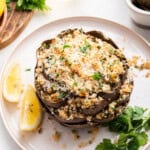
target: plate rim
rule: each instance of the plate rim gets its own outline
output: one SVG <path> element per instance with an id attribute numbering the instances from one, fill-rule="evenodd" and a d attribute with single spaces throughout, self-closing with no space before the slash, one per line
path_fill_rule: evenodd
<path id="1" fill-rule="evenodd" d="M 99 17 L 87 16 L 74 16 L 72 17 L 65 17 L 51 21 L 37 28 L 30 33 L 21 40 L 14 48 L 3 64 L 1 69 L 0 72 L 0 78 L 1 78 L 8 63 L 9 58 L 12 57 L 12 56 L 15 52 L 18 46 L 22 43 L 30 36 L 42 28 L 48 25 L 57 23 L 58 22 L 68 21 L 74 19 L 87 19 L 98 21 L 108 22 L 115 25 L 116 26 L 120 26 L 118 27 L 123 28 L 128 31 L 132 33 L 131 34 L 136 36 L 137 37 L 142 41 L 149 47 L 150 47 L 150 42 L 148 42 L 143 36 L 138 33 L 127 27 L 117 22 L 107 19 Z M 8 125 L 6 120 L 5 120 L 2 108 L 2 101 L 5 99 L 3 98 L 1 99 L 0 100 L 0 114 L 4 125 L 9 135 L 21 149 L 26 150 L 26 148 L 22 143 L 21 144 L 10 129 Z M 2 91 L 3 85 L 0 85 L 0 94 L 2 97 Z M 1 79 L 0 82 L 2 82 Z"/>

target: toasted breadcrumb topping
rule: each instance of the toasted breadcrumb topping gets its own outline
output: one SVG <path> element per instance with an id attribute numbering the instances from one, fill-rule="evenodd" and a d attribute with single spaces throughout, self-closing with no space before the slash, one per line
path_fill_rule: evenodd
<path id="1" fill-rule="evenodd" d="M 128 81 L 128 63 L 124 55 L 121 50 L 116 48 L 107 42 L 93 36 L 85 33 L 79 29 L 74 29 L 71 33 L 61 34 L 57 36 L 53 39 L 43 43 L 43 45 L 38 49 L 37 54 L 37 66 L 35 70 L 36 87 L 42 100 L 46 100 L 49 105 L 60 103 L 65 101 L 67 103 L 65 105 L 61 105 L 51 108 L 51 113 L 57 115 L 62 119 L 67 120 L 71 120 L 78 119 L 83 121 L 92 122 L 93 117 L 101 118 L 107 118 L 109 113 L 113 115 L 115 114 L 114 108 L 117 104 L 113 102 L 101 95 L 113 95 L 117 90 L 119 96 L 116 96 L 116 101 L 122 101 L 124 97 L 129 96 L 132 90 L 133 85 L 129 79 Z M 90 115 L 86 115 L 82 110 L 87 110 L 96 106 L 103 105 L 103 101 L 108 101 L 108 110 L 105 110 L 95 116 Z M 136 56 L 134 61 L 138 61 L 137 60 Z"/>

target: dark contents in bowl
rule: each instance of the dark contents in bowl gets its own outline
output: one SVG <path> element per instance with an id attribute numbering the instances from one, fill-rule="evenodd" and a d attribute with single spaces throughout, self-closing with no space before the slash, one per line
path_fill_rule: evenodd
<path id="1" fill-rule="evenodd" d="M 137 7 L 141 9 L 146 11 L 150 11 L 150 0 L 132 0 L 133 4 Z"/>

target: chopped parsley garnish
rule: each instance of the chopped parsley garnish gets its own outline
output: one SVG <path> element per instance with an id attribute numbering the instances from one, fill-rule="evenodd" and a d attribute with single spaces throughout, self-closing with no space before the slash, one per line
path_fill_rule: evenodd
<path id="1" fill-rule="evenodd" d="M 85 41 L 85 47 L 91 49 L 91 44 L 90 46 L 89 42 Z"/>
<path id="2" fill-rule="evenodd" d="M 65 58 L 62 56 L 60 56 L 60 60 L 64 60 Z"/>
<path id="3" fill-rule="evenodd" d="M 99 80 L 103 77 L 102 76 L 99 72 L 97 72 L 93 74 L 92 77 L 94 80 Z"/>
<path id="4" fill-rule="evenodd" d="M 74 81 L 73 86 L 77 86 L 78 84 L 79 83 L 75 82 Z"/>
<path id="5" fill-rule="evenodd" d="M 56 78 L 59 77 L 59 73 L 57 73 L 56 76 Z"/>
<path id="6" fill-rule="evenodd" d="M 49 49 L 50 48 L 50 44 L 46 43 L 44 43 L 44 48 Z"/>
<path id="7" fill-rule="evenodd" d="M 71 66 L 71 62 L 67 59 L 65 59 L 65 63 L 69 66 Z"/>
<path id="8" fill-rule="evenodd" d="M 87 51 L 87 49 L 91 49 L 91 45 L 86 41 L 85 40 L 85 45 L 81 47 L 80 46 L 80 50 L 82 53 L 86 53 Z"/>
<path id="9" fill-rule="evenodd" d="M 99 81 L 99 88 L 102 89 L 103 87 L 103 85 L 101 81 Z"/>
<path id="10" fill-rule="evenodd" d="M 148 141 L 148 136 L 147 131 L 150 130 L 150 110 L 135 106 L 136 107 L 127 107 L 123 113 L 120 116 L 109 123 L 106 125 L 108 126 L 110 131 L 114 131 L 115 132 L 120 133 L 117 139 L 117 141 L 113 142 L 109 139 L 103 139 L 103 140 L 100 144 L 99 143 L 95 149 L 96 150 L 135 150 L 139 150 L 140 147 L 145 145 Z"/>
<path id="11" fill-rule="evenodd" d="M 29 68 L 25 69 L 25 71 L 32 71 L 30 70 L 32 69 Z"/>
<path id="12" fill-rule="evenodd" d="M 59 48 L 55 46 L 54 49 L 55 50 L 57 50 Z"/>
<path id="13" fill-rule="evenodd" d="M 83 53 L 86 53 L 87 48 L 84 46 L 82 47 L 80 47 L 80 51 Z"/>
<path id="14" fill-rule="evenodd" d="M 70 48 L 71 46 L 67 44 L 64 44 L 63 46 L 63 50 L 67 48 Z"/>
<path id="15" fill-rule="evenodd" d="M 104 64 L 106 60 L 105 58 L 101 59 L 100 60 L 103 65 Z"/>
<path id="16" fill-rule="evenodd" d="M 60 92 L 58 96 L 58 99 L 62 99 L 62 98 L 66 97 L 67 93 L 62 93 Z"/>
<path id="17" fill-rule="evenodd" d="M 112 49 L 109 49 L 109 51 L 112 55 L 114 53 L 114 49 L 110 48 Z"/>
<path id="18" fill-rule="evenodd" d="M 51 65 L 54 65 L 56 63 L 56 59 L 53 57 L 51 61 Z"/>
<path id="19" fill-rule="evenodd" d="M 101 49 L 101 46 L 99 45 L 96 47 L 99 49 Z"/>
<path id="20" fill-rule="evenodd" d="M 78 30 L 81 32 L 79 33 L 83 33 L 84 32 L 82 28 Z"/>

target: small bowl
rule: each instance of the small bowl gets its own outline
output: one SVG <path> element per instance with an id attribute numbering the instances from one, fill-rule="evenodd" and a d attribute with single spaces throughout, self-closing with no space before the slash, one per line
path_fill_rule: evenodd
<path id="1" fill-rule="evenodd" d="M 1 31 L 5 25 L 7 18 L 7 7 L 5 7 L 3 14 L 0 19 L 0 33 Z"/>
<path id="2" fill-rule="evenodd" d="M 131 17 L 137 24 L 150 27 L 150 11 L 143 10 L 137 7 L 133 4 L 132 0 L 126 0 L 126 2 L 128 6 L 130 15 L 131 15 Z"/>

